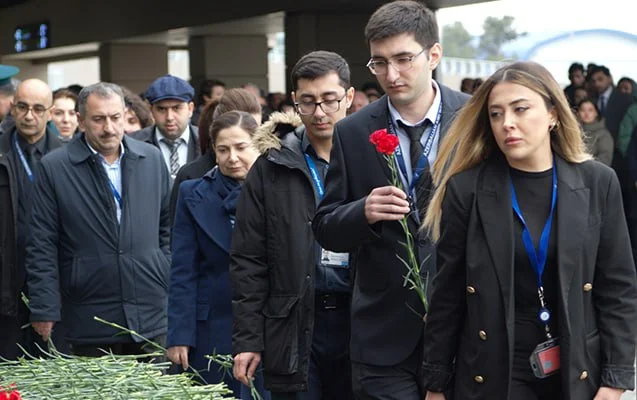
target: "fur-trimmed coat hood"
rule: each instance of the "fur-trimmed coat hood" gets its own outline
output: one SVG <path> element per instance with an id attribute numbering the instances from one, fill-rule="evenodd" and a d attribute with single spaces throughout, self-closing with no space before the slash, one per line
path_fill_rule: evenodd
<path id="1" fill-rule="evenodd" d="M 253 144 L 261 154 L 265 153 L 272 149 L 280 150 L 282 145 L 283 138 L 289 133 L 304 125 L 297 114 L 291 113 L 274 112 L 274 113 L 270 115 L 270 119 L 260 126 L 257 130 L 253 138 Z"/>

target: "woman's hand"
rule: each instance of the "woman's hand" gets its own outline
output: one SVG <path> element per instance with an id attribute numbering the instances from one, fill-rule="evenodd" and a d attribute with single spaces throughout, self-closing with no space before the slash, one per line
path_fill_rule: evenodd
<path id="1" fill-rule="evenodd" d="M 167 349 L 167 356 L 173 363 L 178 364 L 182 366 L 184 370 L 187 370 L 189 366 L 188 358 L 189 346 L 172 346 Z"/>
<path id="2" fill-rule="evenodd" d="M 432 392 L 427 391 L 429 392 L 426 393 L 425 400 L 446 400 L 444 393 Z"/>
<path id="3" fill-rule="evenodd" d="M 600 387 L 596 395 L 593 400 L 619 400 L 624 392 L 624 390 L 620 389 L 605 387 Z"/>

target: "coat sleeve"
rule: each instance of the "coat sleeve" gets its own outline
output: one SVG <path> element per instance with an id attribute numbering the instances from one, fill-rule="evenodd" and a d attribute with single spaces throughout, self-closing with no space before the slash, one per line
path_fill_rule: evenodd
<path id="1" fill-rule="evenodd" d="M 614 142 L 612 137 L 606 129 L 599 139 L 596 145 L 596 151 L 595 158 L 606 165 L 610 167 L 612 162 L 614 151 Z"/>
<path id="2" fill-rule="evenodd" d="M 161 157 L 161 152 L 160 155 L 159 161 L 161 165 L 160 170 L 161 177 L 160 181 L 162 186 L 162 195 L 160 215 L 159 236 L 159 247 L 165 255 L 169 262 L 171 258 L 171 231 L 172 221 L 170 211 L 170 198 L 171 194 L 170 187 L 170 177 L 167 169 Z"/>
<path id="3" fill-rule="evenodd" d="M 382 221 L 370 226 L 365 216 L 365 208 L 366 196 L 359 199 L 351 199 L 349 195 L 348 174 L 343 145 L 339 132 L 339 124 L 334 127 L 333 145 L 330 157 L 330 165 L 326 179 L 325 196 L 319 206 L 312 223 L 313 231 L 318 242 L 325 249 L 337 252 L 351 252 L 358 246 L 372 242 L 380 238 L 380 233 L 382 226 Z M 353 151 L 360 151 L 356 149 L 349 149 Z M 358 168 L 365 168 L 359 164 Z"/>
<path id="4" fill-rule="evenodd" d="M 233 293 L 232 305 L 233 313 L 233 324 L 232 345 L 234 354 L 245 352 L 262 352 L 264 348 L 264 321 L 263 310 L 269 295 L 269 278 L 267 250 L 267 226 L 264 195 L 265 187 L 263 173 L 261 169 L 262 162 L 267 162 L 262 156 L 251 169 L 243 185 L 237 207 L 235 226 L 233 232 L 230 256 L 230 275 Z"/>
<path id="5" fill-rule="evenodd" d="M 423 374 L 423 382 L 426 389 L 433 392 L 442 392 L 446 390 L 453 376 L 453 364 L 457 351 L 462 328 L 466 315 L 466 295 L 465 291 L 466 275 L 466 250 L 469 205 L 467 201 L 462 199 L 459 188 L 455 185 L 452 177 L 447 186 L 447 190 L 442 206 L 441 233 L 436 249 L 436 259 L 438 272 L 433 281 L 433 291 L 427 315 L 424 335 Z"/>
<path id="6" fill-rule="evenodd" d="M 43 161 L 38 167 L 36 176 L 35 187 L 33 191 L 32 210 L 26 248 L 26 261 L 27 281 L 29 293 L 29 306 L 31 314 L 31 321 L 60 321 L 61 300 L 60 295 L 58 262 L 59 216 L 58 205 L 52 173 Z"/>
<path id="7" fill-rule="evenodd" d="M 168 331 L 167 342 L 168 346 L 183 346 L 196 347 L 196 315 L 198 280 L 198 267 L 201 259 L 196 234 L 196 223 L 184 200 L 190 187 L 183 185 L 180 189 L 176 206 L 176 211 L 173 229 L 173 244 L 171 271 L 168 304 Z"/>
<path id="8" fill-rule="evenodd" d="M 612 172 L 607 190 L 606 201 L 600 235 L 600 242 L 593 286 L 593 300 L 597 315 L 597 323 L 600 334 L 601 350 L 601 385 L 610 387 L 630 390 L 634 388 L 635 376 L 634 370 L 635 352 L 635 341 L 637 337 L 637 279 L 623 207 L 620 187 L 617 177 Z"/>

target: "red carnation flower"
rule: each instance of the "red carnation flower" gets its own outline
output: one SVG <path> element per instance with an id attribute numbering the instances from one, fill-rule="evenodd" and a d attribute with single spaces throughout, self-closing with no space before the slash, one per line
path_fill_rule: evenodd
<path id="1" fill-rule="evenodd" d="M 399 140 L 397 136 L 388 133 L 387 129 L 381 129 L 372 133 L 370 137 L 370 142 L 375 145 L 377 151 L 382 154 L 389 155 L 393 154 L 399 144 Z"/>
<path id="2" fill-rule="evenodd" d="M 15 390 L 15 384 L 11 384 L 10 388 L 6 388 L 6 389 L 0 386 L 0 400 L 22 400 L 21 396 L 19 392 Z"/>

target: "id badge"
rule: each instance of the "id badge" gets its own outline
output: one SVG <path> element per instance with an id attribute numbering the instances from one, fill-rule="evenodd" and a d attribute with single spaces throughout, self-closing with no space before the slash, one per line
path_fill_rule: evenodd
<path id="1" fill-rule="evenodd" d="M 535 376 L 540 379 L 553 375 L 560 371 L 560 346 L 557 338 L 553 338 L 536 346 L 536 347 L 529 359 L 530 361 L 531 367 Z"/>
<path id="2" fill-rule="evenodd" d="M 347 268 L 349 263 L 349 253 L 337 253 L 325 250 L 326 249 L 321 249 L 321 264 L 335 268 Z"/>

